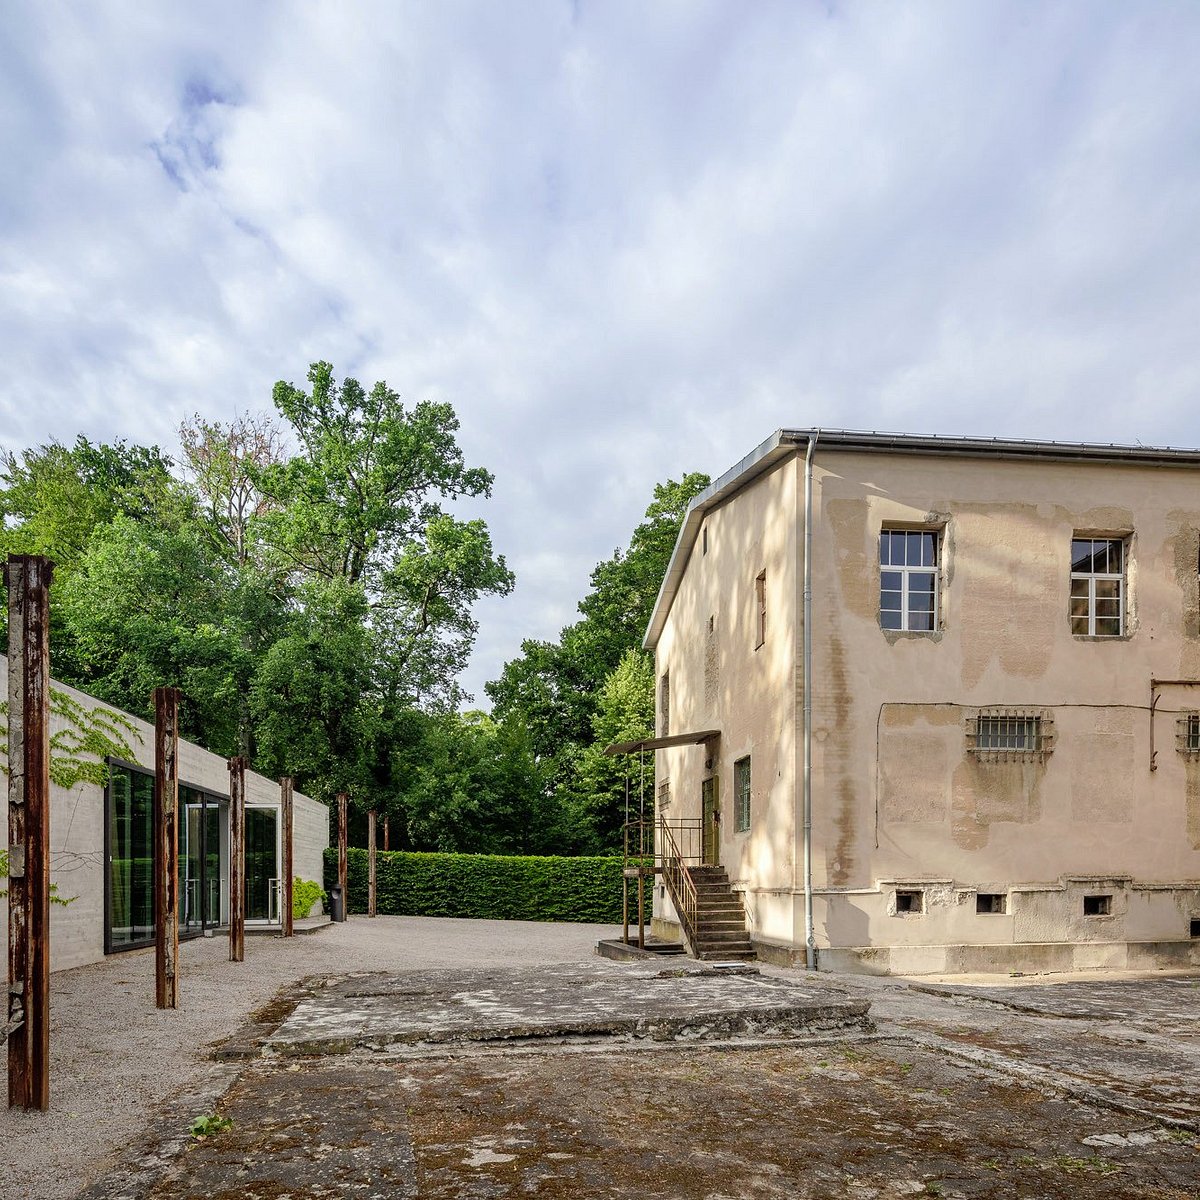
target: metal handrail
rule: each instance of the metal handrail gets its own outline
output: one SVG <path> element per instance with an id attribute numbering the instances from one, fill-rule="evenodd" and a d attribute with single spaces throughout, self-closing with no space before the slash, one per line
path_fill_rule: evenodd
<path id="1" fill-rule="evenodd" d="M 685 937 L 694 953 L 698 905 L 696 886 L 674 833 L 664 817 L 659 820 L 659 857 L 661 861 L 663 877 L 669 891 Z M 686 827 L 690 833 L 692 822 L 677 821 L 681 835 Z M 694 827 L 699 830 L 701 822 L 695 820 Z"/>

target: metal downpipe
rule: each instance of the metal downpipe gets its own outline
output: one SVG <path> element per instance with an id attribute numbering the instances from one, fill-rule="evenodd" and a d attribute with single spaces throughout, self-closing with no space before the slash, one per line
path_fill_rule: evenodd
<path id="1" fill-rule="evenodd" d="M 811 569 L 812 535 L 812 481 L 813 459 L 819 430 L 813 430 L 808 439 L 805 460 L 804 489 L 804 565 L 802 613 L 803 627 L 803 760 L 802 775 L 803 831 L 803 869 L 804 879 L 806 968 L 813 971 L 816 966 L 816 955 L 813 908 L 812 863 L 812 815 L 811 764 L 812 746 L 811 728 L 812 712 L 812 635 L 811 628 L 812 606 Z"/>

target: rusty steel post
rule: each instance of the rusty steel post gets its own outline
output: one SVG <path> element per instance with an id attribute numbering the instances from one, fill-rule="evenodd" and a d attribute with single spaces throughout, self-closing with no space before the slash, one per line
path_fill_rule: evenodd
<path id="1" fill-rule="evenodd" d="M 383 849 L 386 853 L 390 849 L 389 838 L 389 818 L 386 814 L 382 819 Z"/>
<path id="2" fill-rule="evenodd" d="M 377 870 L 376 825 L 377 814 L 375 809 L 368 811 L 368 916 L 372 918 L 376 917 L 376 892 Z"/>
<path id="3" fill-rule="evenodd" d="M 338 816 L 338 884 L 342 892 L 343 916 L 348 916 L 347 859 L 348 833 L 348 793 L 342 792 L 337 794 Z"/>
<path id="4" fill-rule="evenodd" d="M 284 776 L 280 782 L 282 819 L 283 857 L 282 920 L 282 932 L 284 937 L 294 937 L 293 912 L 293 886 L 294 864 L 293 838 L 294 830 L 294 782 L 292 776 Z"/>
<path id="5" fill-rule="evenodd" d="M 638 892 L 638 949 L 645 949 L 644 900 L 644 869 L 639 865 L 637 882 Z"/>
<path id="6" fill-rule="evenodd" d="M 162 687 L 154 690 L 153 698 L 155 714 L 155 782 L 153 816 L 155 842 L 154 861 L 155 967 L 155 999 L 157 1008 L 178 1008 L 179 905 L 178 890 L 178 688 Z"/>
<path id="7" fill-rule="evenodd" d="M 9 1106 L 46 1111 L 49 1107 L 50 774 L 49 590 L 54 564 L 42 556 L 10 555 L 3 570 L 8 596 L 8 789 L 9 811 L 8 925 L 9 947 L 8 1051 Z"/>
<path id="8" fill-rule="evenodd" d="M 230 787 L 229 892 L 229 957 L 232 962 L 244 962 L 245 925 L 244 921 L 245 871 L 244 835 L 245 821 L 245 778 L 246 760 L 239 756 L 229 759 Z"/>

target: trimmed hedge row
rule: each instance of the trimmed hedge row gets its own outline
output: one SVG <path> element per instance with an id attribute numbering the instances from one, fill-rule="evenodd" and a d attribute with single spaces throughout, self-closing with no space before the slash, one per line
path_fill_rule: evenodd
<path id="1" fill-rule="evenodd" d="M 377 853 L 377 910 L 380 914 L 541 921 L 565 921 L 610 924 L 622 923 L 622 859 L 618 857 L 541 857 L 381 851 Z M 361 848 L 348 849 L 348 911 L 362 913 L 367 909 L 368 854 Z M 337 849 L 325 850 L 325 888 L 337 884 Z"/>

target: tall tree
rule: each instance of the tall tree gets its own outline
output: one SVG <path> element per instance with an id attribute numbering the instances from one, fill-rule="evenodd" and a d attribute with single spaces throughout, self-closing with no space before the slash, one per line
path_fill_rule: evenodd
<path id="1" fill-rule="evenodd" d="M 335 382 L 331 365 L 316 362 L 308 373 L 310 393 L 282 381 L 274 390 L 275 407 L 290 426 L 301 451 L 289 460 L 249 471 L 264 501 L 264 509 L 250 524 L 250 534 L 260 539 L 265 552 L 302 589 L 307 609 L 348 613 L 357 604 L 356 626 L 363 631 L 352 650 L 330 629 L 331 643 L 342 657 L 333 663 L 321 645 L 322 626 L 304 623 L 267 656 L 262 678 L 276 677 L 306 653 L 321 657 L 335 685 L 312 677 L 309 695 L 314 722 L 307 732 L 295 722 L 260 721 L 270 753 L 283 756 L 290 736 L 292 761 L 305 760 L 310 786 L 327 791 L 354 773 L 354 795 L 365 806 L 380 804 L 397 738 L 407 729 L 396 713 L 416 703 L 451 704 L 458 700 L 457 678 L 477 631 L 469 609 L 480 595 L 509 593 L 514 580 L 502 556 L 496 556 L 484 521 L 460 521 L 444 509 L 445 502 L 489 495 L 493 477 L 483 468 L 466 466 L 456 438 L 459 423 L 449 404 L 421 403 L 408 410 L 383 381 L 367 392 L 354 378 Z M 256 693 L 264 706 L 274 693 L 261 682 Z M 339 705 L 317 703 L 332 690 L 339 692 Z"/>
<path id="2" fill-rule="evenodd" d="M 180 426 L 179 434 L 187 471 L 206 519 L 204 526 L 224 557 L 237 567 L 263 566 L 252 541 L 253 522 L 267 513 L 268 503 L 258 487 L 257 478 L 266 471 L 285 463 L 283 431 L 269 415 L 244 413 L 227 425 L 195 416 Z"/>
<path id="3" fill-rule="evenodd" d="M 524 641 L 521 656 L 506 663 L 499 678 L 485 685 L 497 719 L 518 721 L 525 727 L 550 788 L 572 798 L 577 812 L 595 813 L 595 806 L 579 806 L 582 754 L 596 739 L 594 724 L 605 684 L 628 651 L 639 649 L 687 507 L 709 483 L 707 475 L 695 473 L 657 485 L 643 520 L 636 526 L 627 549 L 620 550 L 592 570 L 590 592 L 579 602 L 580 620 L 562 629 L 558 642 Z M 599 834 L 590 828 L 581 836 L 593 842 Z"/>

